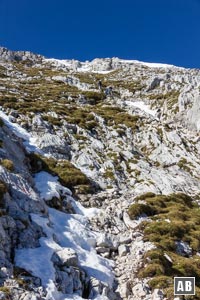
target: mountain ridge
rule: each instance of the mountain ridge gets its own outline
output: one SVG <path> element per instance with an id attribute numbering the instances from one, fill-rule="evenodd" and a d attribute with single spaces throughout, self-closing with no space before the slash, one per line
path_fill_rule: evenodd
<path id="1" fill-rule="evenodd" d="M 178 66 L 170 64 L 162 63 L 156 63 L 140 61 L 141 60 L 126 59 L 117 57 L 97 58 L 90 60 L 80 61 L 77 59 L 67 59 L 61 58 L 63 59 L 48 58 L 43 55 L 37 54 L 30 51 L 13 50 L 9 50 L 8 48 L 1 46 L 0 47 L 0 55 L 1 59 L 5 59 L 10 60 L 8 59 L 19 60 L 24 60 L 28 58 L 32 58 L 33 60 L 34 56 L 37 60 L 38 58 L 45 59 L 51 61 L 59 61 L 60 63 L 64 62 L 63 63 L 71 61 L 75 61 L 81 64 L 85 64 L 90 63 L 96 60 L 100 60 L 104 61 L 109 60 L 117 60 L 121 62 L 137 64 L 142 64 L 151 67 L 164 67 L 162 68 L 173 67 L 186 69 L 190 69 L 192 68 L 181 67 L 183 66 Z"/>

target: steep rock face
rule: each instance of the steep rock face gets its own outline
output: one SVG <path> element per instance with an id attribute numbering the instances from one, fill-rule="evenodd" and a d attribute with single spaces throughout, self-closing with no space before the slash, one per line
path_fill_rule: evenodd
<path id="1" fill-rule="evenodd" d="M 2 297 L 14 299 L 100 299 L 104 300 L 169 299 L 156 285 L 152 287 L 147 276 L 138 279 L 138 272 L 146 266 L 145 254 L 156 248 L 155 243 L 150 242 L 141 228 L 144 220 L 148 222 L 147 213 L 131 220 L 128 211 L 136 196 L 151 192 L 160 195 L 184 193 L 199 201 L 200 173 L 199 161 L 200 147 L 199 132 L 200 124 L 199 97 L 200 71 L 186 69 L 168 65 L 153 64 L 122 60 L 118 58 L 96 59 L 91 62 L 49 59 L 27 52 L 14 52 L 0 47 L 0 118 L 0 185 L 2 198 L 0 202 L 0 231 L 1 239 L 0 260 L 1 264 L 0 279 Z M 187 249 L 186 256 L 194 255 L 193 246 L 176 239 L 174 248 Z M 100 79 L 103 86 L 97 85 Z M 112 91 L 107 93 L 111 85 Z M 182 250 L 176 253 L 182 254 Z"/>
<path id="2" fill-rule="evenodd" d="M 194 127 L 198 132 L 200 128 L 199 117 L 200 106 L 199 105 L 200 95 L 198 94 L 195 99 L 193 107 L 188 111 L 187 116 L 187 121 Z"/>

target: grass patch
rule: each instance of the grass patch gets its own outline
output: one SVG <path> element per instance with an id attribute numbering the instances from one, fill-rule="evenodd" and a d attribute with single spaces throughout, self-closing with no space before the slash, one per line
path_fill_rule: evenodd
<path id="1" fill-rule="evenodd" d="M 136 115 L 136 116 L 131 115 L 123 111 L 122 109 L 118 107 L 108 106 L 101 106 L 97 108 L 96 108 L 95 112 L 104 118 L 106 125 L 111 126 L 116 125 L 114 126 L 118 125 L 118 126 L 123 124 L 133 129 L 134 130 L 137 128 L 137 124 L 139 120 L 139 116 Z"/>
<path id="2" fill-rule="evenodd" d="M 145 214 L 150 217 L 151 222 L 144 221 L 139 225 L 139 229 L 143 231 L 144 235 L 144 240 L 152 242 L 156 247 L 156 249 L 150 250 L 144 255 L 143 268 L 138 273 L 139 278 L 151 278 L 149 284 L 152 289 L 157 288 L 162 288 L 169 299 L 173 299 L 171 293 L 173 286 L 172 278 L 176 276 L 192 276 L 196 277 L 196 283 L 198 291 L 200 287 L 200 258 L 197 254 L 200 250 L 200 210 L 198 204 L 188 195 L 181 193 L 167 195 L 156 195 L 152 193 L 147 193 L 136 198 L 135 199 L 135 203 L 130 206 L 128 212 L 131 219 L 137 219 L 140 215 Z M 181 255 L 177 252 L 177 247 L 176 243 L 181 241 L 185 242 L 191 247 L 192 254 L 188 256 L 187 254 Z M 166 258 L 165 253 L 169 256 L 170 260 Z M 199 298 L 190 298 L 194 300 Z"/>
<path id="3" fill-rule="evenodd" d="M 157 94 L 153 94 L 149 95 L 149 99 L 152 100 L 155 105 L 158 103 L 156 102 L 158 102 L 163 105 L 166 100 L 167 108 L 169 109 L 173 109 L 173 112 L 175 112 L 177 111 L 178 99 L 180 92 L 175 90 L 173 90 L 164 94 L 164 93 Z"/>
<path id="4" fill-rule="evenodd" d="M 150 216 L 152 216 L 156 214 L 156 211 L 153 206 L 141 203 L 141 204 L 139 203 L 135 203 L 137 204 L 134 204 L 129 207 L 129 212 L 128 210 L 129 216 L 132 218 L 130 219 L 135 219 L 143 215 Z"/>
<path id="5" fill-rule="evenodd" d="M 62 121 L 65 121 L 71 124 L 75 124 L 82 128 L 90 131 L 98 126 L 95 116 L 92 112 L 102 117 L 108 126 L 113 126 L 117 125 L 118 127 L 122 124 L 134 130 L 137 128 L 137 123 L 140 125 L 138 116 L 129 115 L 128 113 L 118 107 L 110 106 L 103 106 L 102 102 L 105 98 L 105 94 L 100 91 L 81 91 L 76 87 L 63 82 L 52 81 L 48 78 L 54 75 L 58 75 L 56 70 L 48 70 L 48 68 L 38 68 L 34 66 L 30 67 L 26 64 L 22 64 L 21 62 L 13 64 L 16 69 L 17 70 L 30 76 L 26 81 L 10 82 L 6 89 L 0 96 L 0 105 L 7 109 L 13 109 L 23 115 L 30 116 L 31 113 L 40 113 L 44 119 L 54 126 L 62 126 Z M 125 82 L 122 80 L 117 81 L 112 78 L 118 71 L 107 74 L 103 74 L 103 83 L 106 86 L 122 86 L 131 89 L 136 86 L 138 87 L 139 82 Z M 81 74 L 79 75 L 85 77 L 94 84 L 102 74 Z M 82 95 L 87 99 L 87 104 L 78 107 L 77 103 L 80 95 Z M 57 119 L 47 114 L 50 112 L 56 112 L 61 118 Z M 125 129 L 119 129 L 118 134 L 122 136 L 125 134 Z M 15 89 L 16 95 L 10 94 L 11 89 Z M 86 78 L 82 78 L 84 82 Z"/>
<path id="6" fill-rule="evenodd" d="M 105 94 L 102 92 L 86 91 L 82 93 L 88 101 L 89 104 L 94 105 L 95 105 L 101 101 L 105 99 Z"/>
<path id="7" fill-rule="evenodd" d="M 87 73 L 76 73 L 75 76 L 79 79 L 81 83 L 92 84 L 96 83 L 95 82 L 95 79 L 93 74 Z"/>
<path id="8" fill-rule="evenodd" d="M 62 125 L 62 121 L 58 118 L 52 117 L 54 116 L 47 115 L 45 116 L 43 116 L 43 120 L 44 120 L 53 125 L 56 126 L 60 127 Z"/>
<path id="9" fill-rule="evenodd" d="M 191 163 L 190 163 L 183 157 L 182 157 L 177 164 L 180 168 L 191 174 L 192 172 L 191 167 L 190 169 L 189 165 L 192 166 Z"/>
<path id="10" fill-rule="evenodd" d="M 11 295 L 11 291 L 9 287 L 3 286 L 1 288 L 0 286 L 0 291 L 4 293 L 6 295 L 6 299 L 10 299 Z"/>
<path id="11" fill-rule="evenodd" d="M 137 91 L 141 91 L 144 87 L 139 80 L 132 81 L 122 80 L 116 80 L 109 78 L 105 81 L 104 79 L 103 84 L 103 86 L 104 88 L 110 86 L 111 86 L 115 89 L 124 88 L 124 89 L 128 89 L 130 92 L 135 93 Z"/>
<path id="12" fill-rule="evenodd" d="M 105 171 L 104 176 L 106 179 L 115 180 L 115 177 L 112 169 L 111 168 L 107 168 Z"/>
<path id="13" fill-rule="evenodd" d="M 12 172 L 14 169 L 14 165 L 12 161 L 8 159 L 3 159 L 0 161 L 0 165 L 1 165 L 9 171 Z"/>
<path id="14" fill-rule="evenodd" d="M 81 185 L 87 186 L 89 190 L 90 188 L 91 190 L 91 185 L 89 179 L 78 169 L 68 161 L 66 160 L 58 160 L 51 158 L 46 158 L 39 156 L 41 155 L 31 153 L 29 156 L 30 162 L 32 169 L 33 172 L 38 172 L 42 170 L 51 173 L 52 175 L 56 175 L 59 177 L 59 181 L 65 186 L 72 189 L 76 186 Z"/>

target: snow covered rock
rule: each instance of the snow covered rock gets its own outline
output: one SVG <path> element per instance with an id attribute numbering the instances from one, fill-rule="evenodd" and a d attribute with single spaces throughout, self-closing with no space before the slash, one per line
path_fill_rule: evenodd
<path id="1" fill-rule="evenodd" d="M 61 266 L 78 266 L 78 258 L 77 254 L 73 249 L 69 248 L 65 248 L 61 250 L 60 250 L 53 254 L 52 259 L 52 260 L 56 265 Z"/>
<path id="2" fill-rule="evenodd" d="M 115 239 L 114 238 L 112 235 L 108 234 L 101 234 L 97 239 L 97 246 L 99 247 L 113 249 L 111 250 L 116 250 L 119 244 L 119 241 Z"/>

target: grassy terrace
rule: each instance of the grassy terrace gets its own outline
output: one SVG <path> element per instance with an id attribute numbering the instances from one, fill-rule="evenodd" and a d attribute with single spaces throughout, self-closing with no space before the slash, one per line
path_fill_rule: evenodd
<path id="1" fill-rule="evenodd" d="M 122 88 L 127 89 L 131 92 L 140 91 L 144 87 L 139 80 L 131 80 L 129 81 L 115 78 L 116 75 L 120 75 L 120 70 L 116 70 L 107 74 L 83 73 L 85 74 L 77 73 L 75 76 L 82 82 L 90 84 L 97 85 L 98 80 L 101 80 L 102 82 L 102 86 L 105 88 L 109 86 L 111 86 L 115 89 Z"/>
<path id="2" fill-rule="evenodd" d="M 91 130 L 98 126 L 94 113 L 104 118 L 105 122 L 108 126 L 124 124 L 128 127 L 135 129 L 139 117 L 130 115 L 119 108 L 104 105 L 107 103 L 104 92 L 98 91 L 81 91 L 76 87 L 63 82 L 53 81 L 49 78 L 56 75 L 67 76 L 69 75 L 67 68 L 64 72 L 63 70 L 51 69 L 47 66 L 37 66 L 25 61 L 26 62 L 18 62 L 13 63 L 12 80 L 6 81 L 0 78 L 0 82 L 6 89 L 0 91 L 0 106 L 16 110 L 21 114 L 31 116 L 31 113 L 41 113 L 44 119 L 53 125 L 57 126 L 61 126 L 64 120 L 72 124 L 76 124 L 85 129 Z M 106 74 L 84 73 L 75 73 L 74 76 L 78 78 L 81 82 L 89 83 L 96 87 L 98 80 L 101 79 L 104 87 L 112 85 L 115 90 L 121 87 L 128 89 L 131 91 L 141 90 L 142 86 L 140 82 L 135 80 L 131 81 L 127 81 L 115 78 L 120 75 L 120 70 L 116 70 Z M 86 104 L 80 106 L 78 100 L 81 94 L 86 100 Z M 24 75 L 28 76 L 25 80 L 21 80 L 17 77 L 19 72 Z M 48 112 L 55 112 L 59 115 L 58 119 L 48 115 Z M 0 67 L 0 73 L 4 74 L 6 71 L 4 67 Z"/>
<path id="3" fill-rule="evenodd" d="M 129 215 L 131 219 L 136 219 L 143 214 L 147 215 L 151 220 L 151 222 L 145 221 L 139 225 L 139 229 L 143 231 L 145 240 L 153 243 L 156 247 L 156 249 L 148 251 L 143 258 L 143 268 L 137 272 L 140 278 L 150 278 L 149 284 L 152 289 L 157 288 L 162 288 L 169 299 L 174 299 L 173 292 L 173 277 L 178 276 L 187 276 L 196 277 L 196 296 L 191 296 L 186 299 L 200 299 L 200 257 L 198 253 L 200 249 L 200 211 L 199 207 L 190 196 L 181 193 L 168 195 L 156 195 L 152 193 L 148 193 L 136 198 L 134 204 L 131 205 L 129 209 Z M 185 241 L 191 248 L 191 255 L 178 255 L 176 242 Z M 168 255 L 170 260 L 165 256 Z"/>
<path id="4" fill-rule="evenodd" d="M 165 93 L 159 94 L 150 94 L 148 99 L 152 101 L 152 108 L 154 105 L 155 107 L 157 103 L 162 103 L 162 105 L 166 102 L 167 107 L 170 111 L 172 108 L 174 112 L 176 112 L 178 108 L 178 99 L 180 92 L 175 90 L 171 90 L 173 91 L 168 92 L 164 94 Z"/>
<path id="5" fill-rule="evenodd" d="M 7 77 L 6 72 L 6 68 L 2 66 L 0 66 L 0 78 L 6 78 Z"/>
<path id="6" fill-rule="evenodd" d="M 40 67 L 33 64 L 33 62 L 29 61 L 21 61 L 17 62 L 13 62 L 12 64 L 14 68 L 15 71 L 21 72 L 26 75 L 31 77 L 36 76 L 46 76 L 48 77 L 60 75 L 64 75 L 68 74 L 68 70 L 64 71 L 56 70 L 57 69 L 52 69 L 52 67 L 44 66 L 40 66 Z"/>
<path id="7" fill-rule="evenodd" d="M 106 105 L 104 94 L 100 92 L 86 91 L 88 92 L 80 92 L 87 99 L 87 103 L 81 106 L 74 102 L 76 98 L 77 101 L 80 91 L 76 88 L 63 83 L 54 83 L 50 82 L 42 83 L 27 83 L 20 83 L 16 88 L 20 94 L 14 95 L 15 94 L 4 93 L 0 94 L 0 106 L 16 110 L 21 114 L 31 116 L 31 113 L 41 113 L 44 119 L 53 125 L 61 126 L 63 120 L 64 120 L 72 124 L 76 124 L 85 129 L 90 130 L 96 127 L 98 124 L 95 118 L 94 113 L 104 118 L 105 122 L 108 126 L 124 124 L 128 127 L 135 129 L 139 117 L 130 115 L 121 109 L 117 107 Z M 60 117 L 57 119 L 48 115 L 47 112 L 56 112 Z M 68 100 L 68 96 L 72 96 L 72 100 Z"/>

